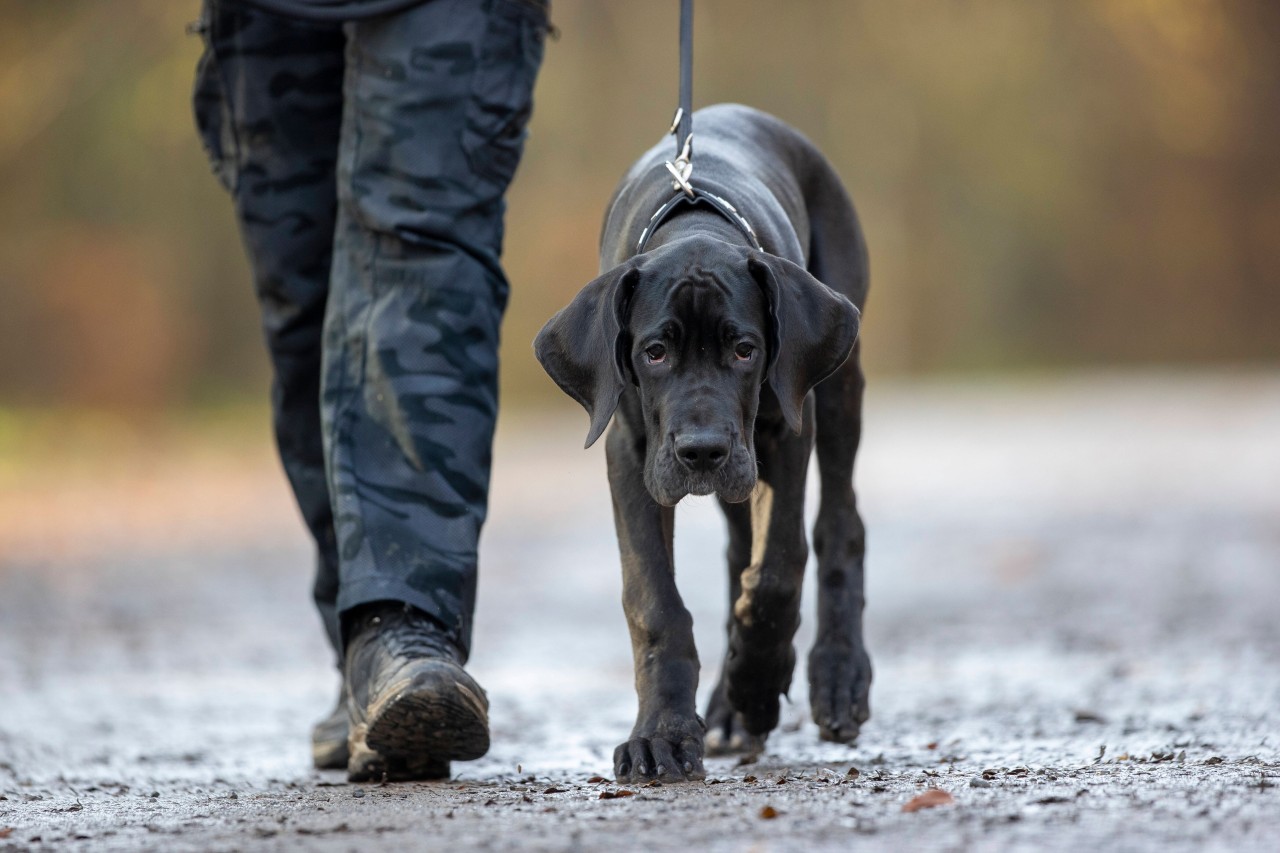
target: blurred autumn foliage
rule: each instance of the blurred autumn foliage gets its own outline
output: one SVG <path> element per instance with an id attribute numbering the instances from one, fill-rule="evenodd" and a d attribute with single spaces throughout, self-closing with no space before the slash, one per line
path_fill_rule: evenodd
<path id="1" fill-rule="evenodd" d="M 865 354 L 873 372 L 1010 369 L 1150 362 L 1275 361 L 1280 352 L 1280 4 L 1272 0 L 802 0 L 698 0 L 695 102 L 740 101 L 774 112 L 809 134 L 832 158 L 860 206 L 872 252 L 873 292 L 865 327 Z M 267 377 L 251 290 L 228 201 L 211 176 L 192 129 L 188 97 L 200 40 L 183 32 L 200 11 L 195 0 L 140 0 L 124 5 L 93 0 L 0 0 L 0 405 L 154 406 L 264 396 Z M 596 272 L 595 247 L 602 208 L 622 170 L 666 129 L 676 94 L 676 3 L 554 1 L 560 39 L 549 44 L 526 159 L 510 196 L 506 263 L 515 288 L 505 331 L 504 394 L 509 402 L 549 399 L 555 392 L 531 358 L 529 343 L 540 324 Z"/>

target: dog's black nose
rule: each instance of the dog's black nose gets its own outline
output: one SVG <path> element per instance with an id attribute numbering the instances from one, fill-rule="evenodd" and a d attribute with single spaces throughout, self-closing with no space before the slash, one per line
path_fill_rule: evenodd
<path id="1" fill-rule="evenodd" d="M 695 473 L 710 473 L 721 467 L 729 456 L 729 442 L 726 434 L 709 431 L 682 434 L 675 439 L 674 446 L 676 456 L 685 467 Z"/>

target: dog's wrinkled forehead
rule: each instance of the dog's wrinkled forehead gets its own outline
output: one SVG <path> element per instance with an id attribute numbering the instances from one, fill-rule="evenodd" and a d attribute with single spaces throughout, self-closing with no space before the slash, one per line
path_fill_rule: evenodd
<path id="1" fill-rule="evenodd" d="M 683 251 L 658 251 L 646 264 L 632 300 L 632 318 L 643 321 L 667 318 L 685 321 L 732 320 L 749 324 L 763 320 L 763 295 L 746 267 L 745 258 L 732 246 L 709 246 L 688 240 L 692 245 L 667 247 Z"/>

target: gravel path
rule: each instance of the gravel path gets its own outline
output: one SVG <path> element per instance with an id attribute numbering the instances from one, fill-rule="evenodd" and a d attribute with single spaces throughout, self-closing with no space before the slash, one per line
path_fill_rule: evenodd
<path id="1" fill-rule="evenodd" d="M 70 475 L 41 490 L 0 486 L 0 508 L 25 522 L 0 525 L 0 849 L 352 850 L 387 844 L 417 848 L 692 849 L 1277 850 L 1280 838 L 1280 374 L 1139 375 L 982 384 L 977 382 L 873 385 L 858 485 L 869 532 L 869 640 L 876 668 L 872 718 L 856 748 L 819 744 L 807 714 L 803 672 L 765 754 L 752 764 L 712 759 L 706 784 L 621 788 L 608 780 L 612 747 L 627 734 L 635 707 L 601 450 L 579 451 L 586 421 L 575 413 L 502 425 L 471 670 L 492 695 L 493 751 L 445 783 L 360 786 L 308 767 L 307 727 L 330 706 L 337 685 L 308 597 L 309 552 L 266 441 L 220 458 L 150 460 L 138 482 Z M 676 535 L 680 585 L 695 617 L 706 690 L 717 672 L 725 605 L 722 525 L 712 502 L 683 506 Z M 952 803 L 909 812 L 903 806 L 931 787 L 949 793 Z"/>

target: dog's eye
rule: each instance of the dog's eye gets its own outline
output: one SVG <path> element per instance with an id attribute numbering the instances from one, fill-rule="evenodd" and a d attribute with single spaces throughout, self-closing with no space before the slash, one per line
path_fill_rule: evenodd
<path id="1" fill-rule="evenodd" d="M 741 342 L 735 348 L 735 355 L 738 360 L 742 361 L 751 360 L 756 348 L 751 343 Z"/>
<path id="2" fill-rule="evenodd" d="M 645 349 L 645 351 L 649 364 L 655 364 L 665 361 L 666 353 L 665 347 L 661 344 L 654 344 Z"/>

